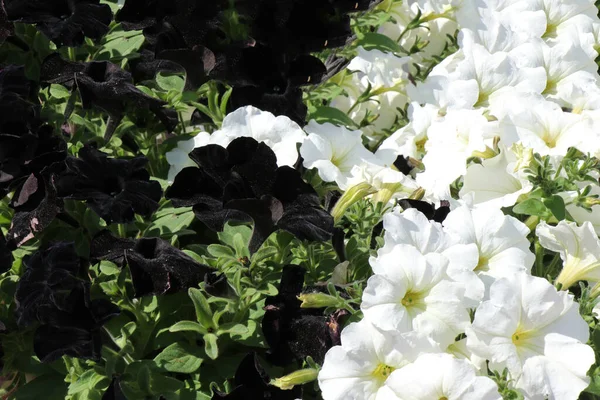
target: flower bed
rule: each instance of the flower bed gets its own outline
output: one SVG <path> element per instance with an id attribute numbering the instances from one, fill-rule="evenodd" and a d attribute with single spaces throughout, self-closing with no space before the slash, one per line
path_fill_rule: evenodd
<path id="1" fill-rule="evenodd" d="M 0 0 L 0 399 L 282 399 L 364 400 L 600 399 L 600 300 L 600 85 L 598 71 L 600 23 L 598 7 L 590 0 L 46 0 Z"/>

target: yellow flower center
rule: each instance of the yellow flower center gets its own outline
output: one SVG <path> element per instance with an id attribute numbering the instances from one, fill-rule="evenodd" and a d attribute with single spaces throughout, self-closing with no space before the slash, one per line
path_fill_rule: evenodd
<path id="1" fill-rule="evenodd" d="M 518 347 L 526 344 L 527 340 L 531 338 L 534 334 L 534 332 L 532 331 L 521 330 L 519 327 L 516 332 L 512 335 L 512 341 L 514 345 Z"/>
<path id="2" fill-rule="evenodd" d="M 372 372 L 372 376 L 382 383 L 386 381 L 389 376 L 395 369 L 396 368 L 383 364 L 379 364 L 376 369 Z"/>
<path id="3" fill-rule="evenodd" d="M 406 308 L 409 313 L 415 310 L 424 310 L 425 308 L 424 300 L 427 294 L 426 292 L 417 292 L 407 291 L 405 295 L 401 301 L 401 304 Z"/>
<path id="4" fill-rule="evenodd" d="M 480 255 L 477 266 L 475 267 L 474 271 L 479 272 L 484 271 L 488 271 L 489 269 L 489 260 L 486 256 Z"/>

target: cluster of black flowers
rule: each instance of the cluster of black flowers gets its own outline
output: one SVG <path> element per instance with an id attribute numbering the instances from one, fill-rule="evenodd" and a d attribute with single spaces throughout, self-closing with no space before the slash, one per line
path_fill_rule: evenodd
<path id="1" fill-rule="evenodd" d="M 279 115 L 286 115 L 303 126 L 307 110 L 302 101 L 302 86 L 320 83 L 343 68 L 346 63 L 333 57 L 325 63 L 310 54 L 327 49 L 334 49 L 345 45 L 353 39 L 349 14 L 368 9 L 379 1 L 373 0 L 250 0 L 198 2 L 191 0 L 129 0 L 116 16 L 126 29 L 143 29 L 147 40 L 142 59 L 133 66 L 139 78 L 150 78 L 159 70 L 176 71 L 178 66 L 186 71 L 188 87 L 195 87 L 212 78 L 230 85 L 234 88 L 229 103 L 231 110 L 248 104 Z M 242 33 L 225 27 L 225 17 L 235 15 L 244 28 Z"/>
<path id="2" fill-rule="evenodd" d="M 209 145 L 194 149 L 189 155 L 199 168 L 189 167 L 182 170 L 167 191 L 166 196 L 177 207 L 193 206 L 196 217 L 214 231 L 221 231 L 226 221 L 233 220 L 253 223 L 254 227 L 249 246 L 250 252 L 255 252 L 271 233 L 279 229 L 286 230 L 300 239 L 323 241 L 331 237 L 333 230 L 333 217 L 321 207 L 318 195 L 310 185 L 303 181 L 299 172 L 291 167 L 278 167 L 275 154 L 267 145 L 248 137 L 234 139 L 226 149 L 218 145 Z"/>
<path id="3" fill-rule="evenodd" d="M 84 38 L 99 39 L 109 31 L 109 25 L 113 18 L 110 7 L 105 4 L 100 4 L 100 0 L 3 0 L 5 14 L 0 19 L 0 39 L 3 29 L 11 30 L 3 27 L 2 21 L 19 22 L 33 24 L 51 40 L 59 46 L 64 45 L 72 47 L 83 44 Z"/>
<path id="4" fill-rule="evenodd" d="M 25 76 L 23 66 L 6 66 L 0 70 L 0 197 L 4 198 L 9 192 L 15 192 L 9 205 L 16 211 L 7 238 L 9 246 L 14 247 L 22 243 L 44 228 L 53 220 L 61 206 L 54 187 L 55 173 L 60 170 L 62 163 L 66 157 L 66 144 L 63 139 L 53 133 L 53 128 L 40 118 L 40 108 L 35 95 L 36 91 L 32 83 Z"/>
<path id="5" fill-rule="evenodd" d="M 18 284 L 15 296 L 17 323 L 20 327 L 36 326 L 34 341 L 34 350 L 37 357 L 43 362 L 50 362 L 66 355 L 87 359 L 99 360 L 102 343 L 101 329 L 103 324 L 119 313 L 119 308 L 107 300 L 101 299 L 90 300 L 90 283 L 80 278 L 85 269 L 85 264 L 76 253 L 73 243 L 58 243 L 40 250 L 24 260 L 25 270 Z"/>

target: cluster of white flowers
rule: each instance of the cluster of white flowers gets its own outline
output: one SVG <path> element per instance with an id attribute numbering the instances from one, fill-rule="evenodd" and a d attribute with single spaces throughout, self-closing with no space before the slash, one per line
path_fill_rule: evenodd
<path id="1" fill-rule="evenodd" d="M 579 313 L 578 305 L 567 291 L 559 291 L 545 279 L 529 274 L 535 258 L 529 249 L 528 228 L 514 217 L 504 215 L 499 209 L 484 207 L 474 209 L 462 204 L 449 213 L 443 225 L 430 221 L 417 210 L 394 211 L 384 216 L 385 244 L 370 261 L 374 274 L 367 282 L 361 305 L 363 320 L 346 328 L 342 335 L 342 344 L 333 348 L 327 355 L 318 379 L 326 399 L 500 399 L 497 386 L 487 375 L 486 359 L 490 370 L 501 373 L 506 367 L 510 375 L 512 387 L 521 391 L 527 398 L 576 399 L 589 383 L 586 373 L 594 361 L 594 352 L 586 343 L 589 337 L 588 326 Z M 589 269 L 589 273 L 581 279 L 598 280 L 600 271 L 597 260 L 600 243 L 591 228 L 586 231 L 588 244 L 578 243 L 581 234 L 568 225 L 551 228 L 541 224 L 538 230 L 545 229 L 545 245 L 561 254 L 564 261 L 565 285 L 573 277 L 573 270 Z M 588 254 L 587 259 L 580 261 L 581 253 Z M 475 314 L 471 322 L 470 312 Z"/>
<path id="2" fill-rule="evenodd" d="M 422 164 L 412 176 L 403 177 L 422 189 L 426 201 L 449 200 L 453 209 L 442 224 L 431 221 L 414 209 L 395 209 L 384 216 L 385 244 L 370 261 L 373 273 L 364 289 L 361 306 L 363 319 L 343 330 L 341 345 L 330 349 L 318 378 L 324 399 L 500 399 L 499 389 L 489 373 L 508 374 L 507 388 L 520 392 L 526 399 L 577 399 L 590 382 L 587 372 L 596 360 L 593 349 L 588 345 L 589 329 L 569 288 L 579 281 L 587 281 L 593 298 L 600 293 L 600 206 L 592 205 L 592 213 L 568 201 L 577 193 L 560 193 L 574 222 L 561 221 L 556 227 L 542 221 L 533 232 L 516 218 L 504 214 L 501 208 L 513 206 L 534 189 L 525 172 L 535 153 L 548 157 L 557 168 L 571 147 L 595 157 L 600 156 L 600 88 L 596 62 L 600 24 L 593 0 L 475 0 L 471 1 L 403 1 L 394 5 L 397 24 L 387 23 L 381 31 L 407 47 L 424 38 L 439 37 L 444 30 L 459 28 L 459 50 L 434 67 L 424 82 L 414 84 L 405 79 L 413 62 L 419 63 L 444 47 L 438 42 L 408 61 L 388 54 L 362 51 L 350 66 L 361 72 L 354 75 L 383 94 L 394 92 L 409 104 L 409 124 L 389 136 L 372 154 L 361 145 L 372 138 L 372 130 L 353 137 L 356 149 L 347 167 L 347 180 L 325 175 L 317 163 L 304 166 L 317 167 L 323 180 L 334 181 L 345 191 L 358 160 L 375 160 L 383 165 L 391 165 L 398 156 L 408 156 Z M 530 274 L 536 258 L 530 248 L 533 234 L 542 247 L 560 255 L 562 267 L 554 285 L 546 279 Z M 401 34 L 419 8 L 430 29 L 412 29 L 408 35 Z M 459 201 L 451 198 L 451 187 L 460 181 Z M 394 113 L 381 101 L 377 110 L 381 114 Z M 362 110 L 358 107 L 350 108 L 352 118 Z M 600 194 L 598 184 L 592 186 L 592 194 Z M 558 167 L 557 177 L 565 175 Z"/>

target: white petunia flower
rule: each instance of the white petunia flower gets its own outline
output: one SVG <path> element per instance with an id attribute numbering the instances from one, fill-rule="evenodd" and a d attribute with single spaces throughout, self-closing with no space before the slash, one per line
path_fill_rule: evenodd
<path id="1" fill-rule="evenodd" d="M 166 153 L 167 162 L 171 165 L 168 174 L 168 181 L 173 182 L 177 174 L 186 167 L 197 167 L 197 164 L 192 161 L 188 154 L 195 148 L 204 146 L 210 143 L 210 134 L 206 132 L 200 132 L 193 138 L 183 141 L 179 141 L 176 148 Z"/>
<path id="2" fill-rule="evenodd" d="M 363 293 L 361 308 L 366 319 L 383 331 L 409 332 L 413 330 L 425 335 L 438 343 L 443 349 L 453 342 L 455 337 L 464 330 L 470 320 L 464 295 L 465 289 L 463 284 L 451 280 L 447 274 L 449 259 L 441 254 L 431 253 L 424 255 L 411 245 L 396 245 L 390 252 L 369 260 L 375 274 L 370 277 Z"/>
<path id="3" fill-rule="evenodd" d="M 437 347 L 426 339 L 413 333 L 404 335 L 388 332 L 382 332 L 376 329 L 365 319 L 357 323 L 352 323 L 343 329 L 341 336 L 341 345 L 332 347 L 326 354 L 323 365 L 318 376 L 319 385 L 324 400 L 393 400 L 397 398 L 387 385 L 387 380 L 392 372 L 403 367 L 416 359 L 420 353 L 440 351 Z"/>
<path id="4" fill-rule="evenodd" d="M 548 101 L 531 102 L 528 107 L 520 110 L 513 109 L 502 121 L 503 131 L 503 141 L 507 146 L 512 144 L 515 137 L 526 147 L 530 148 L 541 155 L 562 156 L 566 155 L 569 147 L 581 147 L 584 152 L 586 147 L 581 145 L 585 138 L 592 135 L 591 119 L 575 114 L 562 111 L 558 104 Z"/>
<path id="5" fill-rule="evenodd" d="M 279 166 L 293 166 L 296 162 L 298 158 L 297 144 L 302 142 L 306 135 L 300 127 L 300 126 L 286 116 L 275 116 L 269 112 L 263 111 L 251 106 L 247 106 L 238 109 L 227 115 L 224 119 L 220 129 L 211 134 L 210 142 L 225 147 L 235 139 L 241 137 L 251 137 L 260 142 L 263 142 L 271 148 L 277 157 L 277 162 Z"/>
<path id="6" fill-rule="evenodd" d="M 467 329 L 467 343 L 473 352 L 488 359 L 490 368 L 500 372 L 506 367 L 515 386 L 529 399 L 577 399 L 580 392 L 588 386 L 590 379 L 586 375 L 595 358 L 593 349 L 585 344 L 589 337 L 589 327 L 579 314 L 578 305 L 573 299 L 573 295 L 565 291 L 558 291 L 545 279 L 521 273 L 509 277 L 500 279 L 493 283 L 490 290 L 490 298 L 478 307 L 472 326 Z"/>
<path id="7" fill-rule="evenodd" d="M 594 282 L 600 282 L 600 241 L 590 222 L 584 222 L 580 228 L 575 222 L 560 221 L 557 226 L 551 226 L 543 221 L 536 227 L 536 234 L 540 240 L 540 244 L 545 248 L 559 253 L 563 263 L 563 267 L 555 282 L 562 284 L 563 288 L 567 289 L 578 281 L 583 280 Z"/>
<path id="8" fill-rule="evenodd" d="M 479 258 L 479 253 L 475 244 L 460 244 L 457 239 L 444 232 L 441 224 L 427 219 L 424 214 L 415 209 L 408 209 L 401 213 L 396 210 L 384 215 L 384 246 L 377 253 L 378 257 L 390 252 L 398 245 L 409 245 L 417 249 L 421 254 L 438 253 L 447 258 L 448 262 L 446 273 L 452 280 L 462 283 L 465 288 L 465 306 L 470 307 L 476 307 L 484 295 L 484 285 L 474 272 Z M 370 262 L 376 262 L 375 258 Z"/>
<path id="9" fill-rule="evenodd" d="M 474 163 L 469 166 L 464 177 L 464 183 L 459 193 L 460 197 L 468 195 L 472 196 L 474 206 L 484 206 L 497 208 L 513 206 L 521 195 L 530 192 L 534 186 L 531 183 L 518 167 L 518 160 L 517 156 L 513 151 L 514 145 L 510 148 L 501 150 L 500 154 L 492 158 L 484 159 L 481 164 Z"/>
<path id="10" fill-rule="evenodd" d="M 455 358 L 451 354 L 424 354 L 418 357 L 413 363 L 393 372 L 388 380 L 390 389 L 402 400 L 437 400 L 441 399 L 452 400 L 499 400 L 503 398 L 499 395 L 496 383 L 488 377 L 478 376 L 474 368 L 469 362 Z"/>
<path id="11" fill-rule="evenodd" d="M 429 104 L 422 106 L 415 101 L 409 105 L 408 111 L 409 123 L 384 140 L 375 153 L 376 157 L 385 163 L 390 164 L 394 162 L 398 156 L 409 156 L 417 159 L 421 159 L 425 151 L 425 144 L 427 140 L 427 131 L 432 122 L 440 118 L 439 110 L 436 106 Z"/>
<path id="12" fill-rule="evenodd" d="M 374 155 L 365 148 L 362 143 L 362 131 L 350 131 L 347 127 L 336 126 L 330 123 L 318 124 L 312 119 L 304 129 L 308 134 L 301 146 L 300 153 L 303 158 L 303 165 L 307 168 L 317 168 L 320 177 L 327 182 L 336 182 L 343 191 L 348 187 L 347 180 L 351 177 L 354 166 L 361 163 L 365 160 L 374 160 Z"/>
<path id="13" fill-rule="evenodd" d="M 387 53 L 377 50 L 366 50 L 362 47 L 358 47 L 358 55 L 349 64 L 347 68 L 352 71 L 359 71 L 358 78 L 364 77 L 371 85 L 373 89 L 382 88 L 392 88 L 406 81 L 408 74 L 407 69 L 407 64 L 411 61 L 411 57 L 398 57 L 391 53 Z"/>
<path id="14" fill-rule="evenodd" d="M 446 353 L 448 353 L 459 359 L 464 360 L 470 363 L 476 370 L 479 375 L 487 376 L 487 366 L 486 359 L 479 356 L 475 354 L 468 348 L 467 343 L 467 338 L 462 339 L 454 342 L 446 349 Z"/>
<path id="15" fill-rule="evenodd" d="M 472 243 L 476 244 L 479 251 L 479 260 L 475 270 L 478 274 L 490 276 L 496 278 L 514 274 L 521 271 L 529 272 L 535 260 L 535 255 L 529 250 L 530 244 L 527 238 L 529 231 L 526 225 L 511 216 L 504 215 L 501 210 L 487 207 L 482 207 L 471 209 L 466 206 L 461 206 L 450 212 L 444 221 L 444 230 L 457 238 L 460 243 L 468 244 Z"/>
<path id="16" fill-rule="evenodd" d="M 441 200 L 450 199 L 450 184 L 467 172 L 467 158 L 485 153 L 488 148 L 487 144 L 492 145 L 492 139 L 498 132 L 497 124 L 489 121 L 483 115 L 481 110 L 450 110 L 444 118 L 433 121 L 427 131 L 427 141 L 425 145 L 426 154 L 422 161 L 425 167 L 425 171 L 417 175 L 416 179 L 418 184 L 424 188 L 435 198 Z"/>

